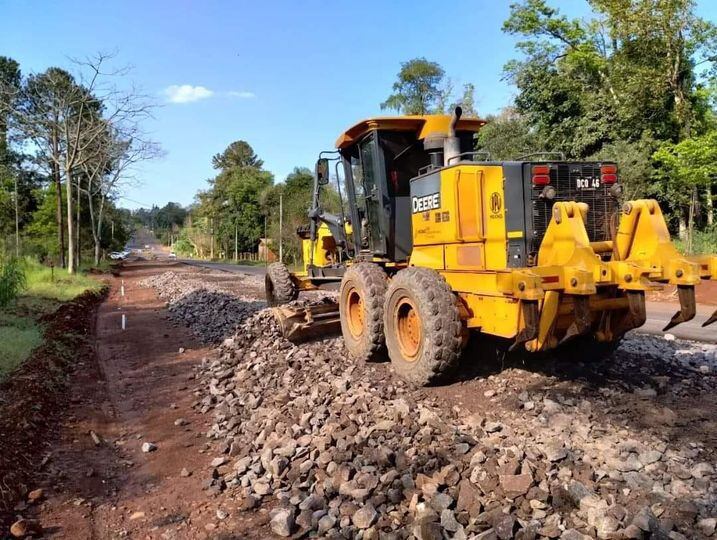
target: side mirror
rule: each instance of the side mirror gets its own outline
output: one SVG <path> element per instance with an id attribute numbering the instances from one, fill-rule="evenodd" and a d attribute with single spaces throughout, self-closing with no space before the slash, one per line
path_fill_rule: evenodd
<path id="1" fill-rule="evenodd" d="M 329 183 L 329 160 L 326 158 L 319 158 L 316 164 L 316 172 L 317 180 L 319 185 L 325 185 Z"/>

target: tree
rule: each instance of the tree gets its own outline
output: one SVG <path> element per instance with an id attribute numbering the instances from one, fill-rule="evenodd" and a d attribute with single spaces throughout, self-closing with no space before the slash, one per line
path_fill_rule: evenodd
<path id="1" fill-rule="evenodd" d="M 69 274 L 75 272 L 76 244 L 79 251 L 79 243 L 75 235 L 78 219 L 72 212 L 76 200 L 79 215 L 80 198 L 72 194 L 75 187 L 79 195 L 82 167 L 96 158 L 102 147 L 99 140 L 106 135 L 108 126 L 122 126 L 126 123 L 136 123 L 150 115 L 152 106 L 144 97 L 133 91 L 121 91 L 110 84 L 112 78 L 126 74 L 127 70 L 104 71 L 110 56 L 100 53 L 76 64 L 80 70 L 80 82 L 67 72 L 56 68 L 49 69 L 42 76 L 29 78 L 25 86 L 18 106 L 11 116 L 16 121 L 16 128 L 26 140 L 32 141 L 37 150 L 39 161 L 49 162 L 53 168 L 53 173 L 64 176 L 66 193 L 67 251 L 67 266 Z"/>
<path id="2" fill-rule="evenodd" d="M 258 158 L 249 144 L 246 141 L 240 140 L 232 143 L 220 154 L 216 154 L 212 159 L 212 164 L 215 169 L 224 170 L 228 170 L 240 167 L 253 167 L 261 170 L 264 162 Z"/>
<path id="3" fill-rule="evenodd" d="M 312 171 L 305 167 L 296 167 L 287 176 L 283 183 L 277 184 L 266 190 L 262 195 L 262 206 L 269 217 L 269 236 L 272 240 L 272 246 L 278 246 L 281 239 L 283 247 L 284 260 L 289 263 L 295 263 L 300 261 L 302 256 L 302 242 L 296 233 L 297 227 L 309 225 L 308 212 L 311 206 L 312 200 L 314 177 Z M 321 187 L 320 198 L 320 206 L 327 212 L 337 214 L 341 212 L 341 206 L 337 191 L 331 183 Z M 279 206 L 279 196 L 283 197 L 283 219 L 279 219 L 276 210 Z M 280 231 L 280 221 L 284 227 Z"/>
<path id="4" fill-rule="evenodd" d="M 192 235 L 185 234 L 182 238 L 193 243 L 199 252 L 204 250 L 204 238 L 208 238 L 210 256 L 214 258 L 216 241 L 225 254 L 231 251 L 253 251 L 264 231 L 265 215 L 260 205 L 261 195 L 273 182 L 273 176 L 262 168 L 263 162 L 258 158 L 249 144 L 245 141 L 234 141 L 220 154 L 215 155 L 212 162 L 219 172 L 214 178 L 209 180 L 209 189 L 198 193 L 192 217 Z"/>
<path id="5" fill-rule="evenodd" d="M 659 165 L 654 174 L 655 178 L 661 181 L 659 185 L 663 191 L 662 195 L 664 199 L 671 202 L 673 207 L 688 209 L 688 215 L 686 235 L 689 250 L 691 246 L 695 215 L 696 194 L 698 189 L 708 187 L 717 177 L 717 130 L 713 130 L 702 136 L 685 139 L 678 143 L 665 142 L 656 152 L 653 157 Z"/>
<path id="6" fill-rule="evenodd" d="M 19 64 L 11 58 L 0 56 L 0 184 L 12 183 L 13 198 L 12 205 L 14 213 L 15 237 L 15 244 L 16 256 L 19 256 L 20 244 L 20 210 L 18 178 L 19 173 L 16 169 L 17 156 L 10 149 L 10 144 L 8 128 L 8 117 L 14 107 L 14 103 L 20 86 L 21 78 Z M 0 198 L 3 198 L 1 193 Z"/>
<path id="7" fill-rule="evenodd" d="M 422 57 L 401 63 L 401 68 L 398 74 L 398 79 L 393 85 L 393 93 L 381 105 L 381 109 L 392 109 L 402 114 L 411 115 L 423 115 L 437 112 L 441 107 L 441 103 L 445 101 L 446 90 L 441 87 L 445 73 L 443 69 L 438 63 L 429 61 Z"/>
<path id="8" fill-rule="evenodd" d="M 548 150 L 559 150 L 576 159 L 595 157 L 615 159 L 620 163 L 623 179 L 632 193 L 651 192 L 661 198 L 671 192 L 667 160 L 650 158 L 655 151 L 694 138 L 699 147 L 699 139 L 714 129 L 712 104 L 705 84 L 707 76 L 714 76 L 717 59 L 717 26 L 698 17 L 693 0 L 589 0 L 595 17 L 586 19 L 569 19 L 543 0 L 525 0 L 511 6 L 510 16 L 504 24 L 504 31 L 524 38 L 517 44 L 524 57 L 506 64 L 506 72 L 519 90 L 514 104 Z M 660 199 L 676 216 L 682 230 L 687 228 L 688 212 L 695 205 L 674 206 L 675 198 Z M 700 195 L 711 205 L 711 185 L 699 184 Z M 695 200 L 694 190 L 683 184 L 682 190 Z M 698 181 L 693 175 L 682 176 L 685 181 Z M 661 185 L 645 185 L 647 177 Z"/>
<path id="9" fill-rule="evenodd" d="M 475 100 L 474 96 L 475 92 L 475 86 L 471 83 L 463 84 L 463 93 L 461 99 L 452 106 L 453 110 L 457 106 L 461 107 L 463 116 L 468 117 L 477 117 L 478 113 L 475 104 Z"/>
<path id="10" fill-rule="evenodd" d="M 535 129 L 531 128 L 526 118 L 511 108 L 506 108 L 497 116 L 487 117 L 487 123 L 478 133 L 477 150 L 488 152 L 492 160 L 507 160 L 516 159 L 522 155 L 543 150 L 540 139 L 537 134 Z"/>
<path id="11" fill-rule="evenodd" d="M 106 132 L 95 140 L 95 148 L 91 151 L 92 157 L 81 164 L 86 182 L 85 193 L 87 197 L 91 229 L 94 245 L 94 263 L 99 264 L 101 254 L 102 236 L 106 205 L 108 199 L 116 195 L 117 191 L 131 180 L 133 168 L 140 162 L 153 159 L 162 153 L 158 144 L 144 138 L 137 125 L 106 125 Z"/>

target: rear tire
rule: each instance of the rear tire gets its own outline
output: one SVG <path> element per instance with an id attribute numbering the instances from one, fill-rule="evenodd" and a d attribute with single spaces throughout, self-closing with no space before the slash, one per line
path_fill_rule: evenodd
<path id="1" fill-rule="evenodd" d="M 432 269 L 412 267 L 399 271 L 389 285 L 384 308 L 384 322 L 388 353 L 395 371 L 403 378 L 416 385 L 427 385 L 436 382 L 447 375 L 457 365 L 462 347 L 462 326 L 454 293 L 442 277 Z"/>
<path id="2" fill-rule="evenodd" d="M 388 287 L 388 277 L 380 266 L 370 263 L 359 263 L 349 267 L 342 278 L 339 296 L 339 304 L 341 327 L 345 344 L 351 356 L 357 359 L 367 361 L 375 361 L 384 360 L 386 355 L 383 319 L 383 309 L 386 291 Z"/>
<path id="3" fill-rule="evenodd" d="M 265 278 L 265 288 L 267 304 L 272 307 L 287 303 L 294 300 L 298 297 L 298 290 L 286 265 L 280 262 L 276 262 L 268 266 Z"/>

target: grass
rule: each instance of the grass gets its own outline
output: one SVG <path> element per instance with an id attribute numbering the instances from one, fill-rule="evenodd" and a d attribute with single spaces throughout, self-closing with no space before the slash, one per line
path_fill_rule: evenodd
<path id="1" fill-rule="evenodd" d="M 19 316 L 6 312 L 0 312 L 0 380 L 22 363 L 41 342 L 42 334 L 40 326 L 30 317 Z"/>
<path id="2" fill-rule="evenodd" d="M 83 273 L 78 273 L 74 275 L 68 275 L 65 270 L 57 268 L 53 269 L 45 266 L 32 259 L 26 259 L 26 278 L 27 286 L 22 296 L 26 296 L 61 301 L 67 301 L 73 299 L 87 290 L 98 290 L 103 286 L 99 281 Z"/>
<path id="3" fill-rule="evenodd" d="M 51 269 L 28 257 L 23 264 L 25 275 L 25 286 L 16 301 L 0 312 L 0 380 L 22 363 L 42 341 L 42 326 L 37 320 L 43 315 L 53 312 L 63 302 L 71 300 L 88 290 L 99 290 L 103 287 L 100 281 L 82 273 L 71 276 L 62 269 Z"/>
<path id="4" fill-rule="evenodd" d="M 711 226 L 702 231 L 695 230 L 693 233 L 693 237 L 692 254 L 698 255 L 705 254 L 712 254 L 717 253 L 717 226 Z M 677 248 L 681 253 L 686 254 L 686 242 L 679 239 L 675 239 L 674 242 Z"/>

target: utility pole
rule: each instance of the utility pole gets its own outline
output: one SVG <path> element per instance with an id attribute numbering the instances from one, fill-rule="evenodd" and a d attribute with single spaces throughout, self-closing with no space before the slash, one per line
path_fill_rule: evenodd
<path id="1" fill-rule="evenodd" d="M 264 252 L 265 266 L 268 265 L 268 250 L 267 225 L 267 217 L 265 214 L 264 219 L 264 246 L 265 250 Z"/>
<path id="2" fill-rule="evenodd" d="M 234 247 L 234 258 L 235 262 L 238 262 L 238 225 L 235 219 L 235 226 Z"/>
<path id="3" fill-rule="evenodd" d="M 280 206 L 279 211 L 280 209 L 279 224 L 279 261 L 283 263 L 283 193 L 280 193 L 280 201 L 279 199 Z"/>

